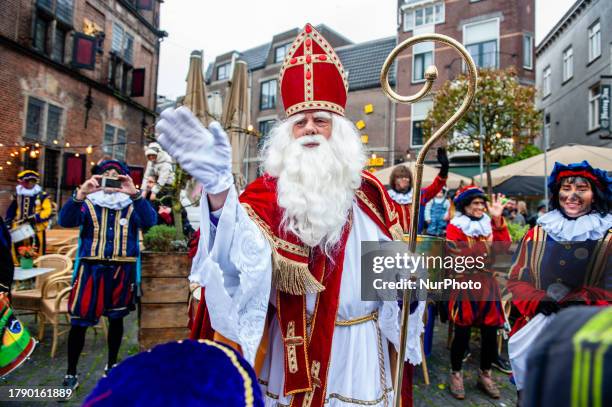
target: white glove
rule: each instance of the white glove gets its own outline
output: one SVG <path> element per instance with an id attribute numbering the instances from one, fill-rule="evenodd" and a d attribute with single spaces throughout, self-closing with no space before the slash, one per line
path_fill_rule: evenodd
<path id="1" fill-rule="evenodd" d="M 216 194 L 223 192 L 233 185 L 233 176 L 231 170 L 231 147 L 226 133 L 218 122 L 212 122 L 207 130 L 186 106 L 182 106 L 177 109 L 169 108 L 164 110 L 161 114 L 161 119 L 156 125 L 156 130 L 159 135 L 157 141 L 180 165 L 187 172 L 200 182 L 207 193 Z"/>

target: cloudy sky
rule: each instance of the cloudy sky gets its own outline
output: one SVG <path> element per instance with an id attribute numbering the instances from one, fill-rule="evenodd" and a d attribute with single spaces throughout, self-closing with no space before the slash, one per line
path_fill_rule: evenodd
<path id="1" fill-rule="evenodd" d="M 161 6 L 161 28 L 169 33 L 169 37 L 164 39 L 161 46 L 159 85 L 158 94 L 174 98 L 184 93 L 190 52 L 195 49 L 204 50 L 205 66 L 217 55 L 234 49 L 240 51 L 271 41 L 272 35 L 298 27 L 302 27 L 306 21 L 315 25 L 324 23 L 356 43 L 389 36 L 396 35 L 396 0 L 311 0 L 307 1 L 285 0 L 224 0 L 220 1 L 198 0 L 166 0 Z M 540 41 L 576 0 L 536 0 L 536 42 Z"/>

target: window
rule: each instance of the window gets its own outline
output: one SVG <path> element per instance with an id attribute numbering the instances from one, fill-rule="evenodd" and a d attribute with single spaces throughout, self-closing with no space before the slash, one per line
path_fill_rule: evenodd
<path id="1" fill-rule="evenodd" d="M 573 49 L 570 45 L 570 47 L 566 49 L 563 53 L 563 82 L 567 81 L 573 77 Z"/>
<path id="2" fill-rule="evenodd" d="M 134 37 L 130 34 L 120 25 L 115 22 L 113 25 L 113 29 L 111 45 L 111 59 L 109 65 L 109 85 L 124 94 L 130 94 L 131 88 L 133 69 L 133 57 Z"/>
<path id="3" fill-rule="evenodd" d="M 258 128 L 260 135 L 258 142 L 258 149 L 262 148 L 271 130 L 274 126 L 276 124 L 276 120 L 271 119 L 273 120 L 268 120 L 260 121 L 258 127 Z"/>
<path id="4" fill-rule="evenodd" d="M 272 109 L 276 107 L 277 83 L 276 79 L 272 79 L 261 83 L 260 104 L 260 110 Z"/>
<path id="5" fill-rule="evenodd" d="M 589 124 L 588 129 L 589 131 L 598 129 L 600 127 L 599 114 L 600 96 L 601 98 L 600 90 L 600 86 L 596 85 L 589 90 Z"/>
<path id="6" fill-rule="evenodd" d="M 408 31 L 420 26 L 426 25 L 443 23 L 445 18 L 445 7 L 443 2 L 442 2 L 422 7 L 409 9 L 404 12 L 404 31 Z"/>
<path id="7" fill-rule="evenodd" d="M 423 121 L 421 120 L 413 120 L 412 123 L 412 137 L 411 142 L 413 146 L 419 146 L 423 145 L 423 132 L 422 125 Z"/>
<path id="8" fill-rule="evenodd" d="M 230 63 L 224 63 L 226 64 L 219 65 L 217 68 L 217 80 L 222 81 L 220 80 L 225 80 L 229 79 Z"/>
<path id="9" fill-rule="evenodd" d="M 523 67 L 526 69 L 532 69 L 533 67 L 532 59 L 533 53 L 533 38 L 531 34 L 523 34 Z"/>
<path id="10" fill-rule="evenodd" d="M 65 45 L 66 39 L 68 32 L 72 29 L 73 11 L 73 0 L 36 0 L 36 6 L 33 18 L 33 34 L 32 47 L 45 54 L 60 63 L 64 63 Z"/>
<path id="11" fill-rule="evenodd" d="M 430 52 L 425 52 L 414 55 L 413 62 L 413 82 L 416 82 L 425 80 L 425 71 L 429 66 L 433 64 L 433 51 L 428 51 Z"/>
<path id="12" fill-rule="evenodd" d="M 125 161 L 127 144 L 127 135 L 125 130 L 106 123 L 105 128 L 103 142 L 103 150 L 104 154 L 114 159 Z"/>
<path id="13" fill-rule="evenodd" d="M 544 117 L 544 123 L 543 134 L 544 138 L 543 143 L 544 150 L 548 150 L 550 145 L 551 127 L 551 118 L 549 113 L 546 113 Z"/>
<path id="14" fill-rule="evenodd" d="M 274 62 L 277 63 L 283 62 L 288 52 L 291 45 L 290 43 L 279 46 L 277 46 L 274 51 L 275 52 L 274 57 Z"/>
<path id="15" fill-rule="evenodd" d="M 498 68 L 498 52 L 499 30 L 499 19 L 496 18 L 477 23 L 469 24 L 463 26 L 463 42 L 474 61 L 479 68 Z"/>
<path id="16" fill-rule="evenodd" d="M 51 56 L 52 59 L 63 64 L 64 60 L 65 50 L 65 45 L 67 32 L 59 27 L 56 27 Z"/>
<path id="17" fill-rule="evenodd" d="M 551 68 L 552 67 L 548 66 L 543 70 L 543 81 L 542 85 L 543 95 L 547 96 L 551 94 Z"/>
<path id="18" fill-rule="evenodd" d="M 415 147 L 423 145 L 424 141 L 423 132 L 423 123 L 426 118 L 428 113 L 433 107 L 433 103 L 430 99 L 412 104 L 411 131 L 411 146 Z"/>
<path id="19" fill-rule="evenodd" d="M 588 44 L 589 44 L 588 48 L 589 62 L 595 59 L 601 55 L 601 33 L 600 28 L 601 30 L 600 22 L 598 21 L 592 25 L 588 30 Z"/>
<path id="20" fill-rule="evenodd" d="M 34 97 L 29 97 L 26 116 L 26 120 L 25 137 L 33 140 L 44 141 L 48 141 L 61 140 L 61 124 L 63 108 L 47 103 Z"/>
<path id="21" fill-rule="evenodd" d="M 60 140 L 60 132 L 61 120 L 63 109 L 59 107 L 52 105 L 48 105 L 47 115 L 47 119 L 46 140 Z"/>
<path id="22" fill-rule="evenodd" d="M 30 97 L 28 101 L 26 124 L 26 137 L 39 140 L 41 139 L 42 127 L 43 127 L 42 123 L 44 112 L 45 103 L 37 98 Z"/>
<path id="23" fill-rule="evenodd" d="M 123 27 L 115 22 L 113 25 L 113 29 L 111 47 L 111 51 L 122 58 L 125 62 L 132 63 L 133 59 L 133 52 L 134 38 L 131 34 L 127 33 Z"/>
<path id="24" fill-rule="evenodd" d="M 468 45 L 466 48 L 474 60 L 477 67 L 482 68 L 497 68 L 497 40 L 492 40 L 494 41 L 490 41 L 474 44 Z"/>
<path id="25" fill-rule="evenodd" d="M 42 17 L 37 15 L 34 19 L 34 28 L 33 47 L 37 50 L 41 52 L 46 53 L 48 48 L 48 35 L 50 26 L 50 22 Z"/>

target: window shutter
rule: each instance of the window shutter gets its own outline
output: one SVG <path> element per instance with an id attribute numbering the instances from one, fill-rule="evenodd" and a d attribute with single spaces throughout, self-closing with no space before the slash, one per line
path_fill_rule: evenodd
<path id="1" fill-rule="evenodd" d="M 116 23 L 113 23 L 112 41 L 111 46 L 111 50 L 121 55 L 123 52 L 122 45 L 123 47 L 123 39 L 124 31 L 122 27 Z"/>
<path id="2" fill-rule="evenodd" d="M 136 5 L 139 10 L 153 10 L 153 8 L 154 0 L 137 0 Z"/>
<path id="3" fill-rule="evenodd" d="M 144 96 L 145 92 L 145 74 L 146 68 L 138 68 L 132 70 L 132 76 L 131 97 L 139 97 Z"/>
<path id="4" fill-rule="evenodd" d="M 74 33 L 73 55 L 72 60 L 73 67 L 77 68 L 93 70 L 95 69 L 95 54 L 97 47 L 97 41 L 96 37 L 86 35 L 82 33 Z"/>
<path id="5" fill-rule="evenodd" d="M 57 0 L 56 13 L 57 18 L 63 22 L 71 26 L 73 18 L 73 0 Z"/>

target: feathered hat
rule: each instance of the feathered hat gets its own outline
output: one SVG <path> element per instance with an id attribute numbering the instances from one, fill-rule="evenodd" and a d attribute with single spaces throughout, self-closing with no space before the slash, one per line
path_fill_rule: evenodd
<path id="1" fill-rule="evenodd" d="M 38 172 L 31 170 L 26 170 L 19 172 L 17 175 L 17 179 L 20 181 L 34 180 L 38 181 L 40 179 L 40 175 Z"/>
<path id="2" fill-rule="evenodd" d="M 548 179 L 548 189 L 552 192 L 554 188 L 563 178 L 570 177 L 575 177 L 579 176 L 591 180 L 597 188 L 603 192 L 607 199 L 612 199 L 612 179 L 605 170 L 594 168 L 585 160 L 579 163 L 573 163 L 566 165 L 556 161 L 552 172 Z"/>
<path id="3" fill-rule="evenodd" d="M 468 201 L 473 199 L 477 197 L 480 197 L 484 199 L 487 199 L 485 192 L 482 189 L 475 185 L 468 185 L 459 189 L 456 193 L 453 201 L 455 205 L 461 205 Z"/>
<path id="4" fill-rule="evenodd" d="M 106 171 L 111 169 L 115 169 L 119 174 L 124 175 L 130 175 L 130 171 L 127 165 L 123 162 L 118 160 L 114 160 L 110 159 L 111 160 L 105 160 L 99 163 L 92 168 L 92 175 L 101 175 Z"/>
<path id="5" fill-rule="evenodd" d="M 206 340 L 186 340 L 159 345 L 149 351 L 140 353 L 125 360 L 111 370 L 106 378 L 101 379 L 82 405 L 86 407 L 123 406 L 210 406 L 241 407 L 246 406 L 263 407 L 263 397 L 254 370 L 239 353 L 227 346 L 217 342 Z"/>

